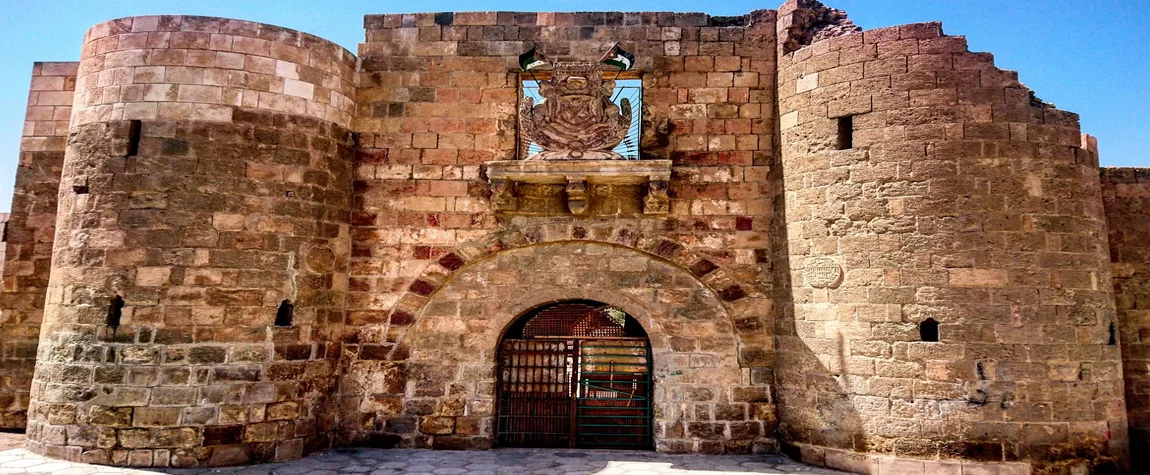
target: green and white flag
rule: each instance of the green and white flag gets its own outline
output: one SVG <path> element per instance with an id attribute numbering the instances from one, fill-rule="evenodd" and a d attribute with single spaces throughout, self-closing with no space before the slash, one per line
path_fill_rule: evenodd
<path id="1" fill-rule="evenodd" d="M 634 64 L 634 55 L 626 51 L 619 47 L 618 43 L 615 43 L 604 55 L 600 60 L 601 63 L 617 67 L 621 70 L 628 70 L 632 68 Z"/>
<path id="2" fill-rule="evenodd" d="M 531 49 L 519 56 L 519 63 L 522 70 L 527 71 L 542 66 L 546 64 L 546 58 L 542 52 L 538 52 L 535 45 Z"/>

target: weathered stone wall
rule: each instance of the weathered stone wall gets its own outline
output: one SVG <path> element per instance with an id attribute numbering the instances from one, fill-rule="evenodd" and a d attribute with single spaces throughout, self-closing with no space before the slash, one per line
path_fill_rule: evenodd
<path id="1" fill-rule="evenodd" d="M 1103 195 L 1108 223 L 1110 251 L 1118 321 L 1117 335 L 1122 352 L 1127 414 L 1129 420 L 1132 461 L 1136 472 L 1150 470 L 1150 249 L 1150 170 L 1143 168 L 1102 168 L 1101 173 Z"/>
<path id="2" fill-rule="evenodd" d="M 128 18 L 109 21 L 92 27 L 85 35 L 76 110 L 72 123 L 76 125 L 115 120 L 201 120 L 217 122 L 228 122 L 235 107 L 253 108 L 315 118 L 347 127 L 354 109 L 356 59 L 350 52 L 322 38 L 276 26 L 237 20 L 206 17 L 164 15 Z"/>
<path id="3" fill-rule="evenodd" d="M 150 466 L 218 465 L 289 459 L 327 446 L 335 419 L 329 400 L 339 347 L 334 341 L 344 316 L 353 140 L 341 105 L 326 100 L 351 91 L 355 57 L 335 45 L 283 28 L 213 18 L 164 16 L 116 20 L 91 29 L 83 51 L 73 123 L 61 181 L 56 246 L 30 408 L 29 449 L 54 457 L 117 465 Z M 271 326 L 284 299 L 295 305 L 292 326 Z M 131 120 L 140 120 L 138 152 L 131 153 Z M 119 326 L 108 325 L 118 296 L 124 302 Z M 301 89 L 310 90 L 311 99 L 286 100 Z"/>
<path id="4" fill-rule="evenodd" d="M 80 63 L 38 63 L 21 154 L 0 311 L 0 427 L 20 426 L 28 403 L 30 449 L 58 458 L 135 466 L 223 465 L 292 458 L 334 444 L 459 448 L 491 447 L 496 350 L 504 329 L 527 310 L 563 299 L 594 299 L 622 307 L 643 323 L 654 349 L 656 449 L 667 452 L 785 451 L 811 462 L 867 473 L 928 473 L 971 469 L 1063 474 L 1125 466 L 1129 409 L 1138 445 L 1147 441 L 1146 368 L 1141 342 L 1144 181 L 1142 170 L 1105 171 L 1105 213 L 1094 144 L 1079 136 L 1077 117 L 1044 104 L 987 54 L 968 52 L 963 38 L 943 36 L 939 24 L 917 24 L 859 32 L 842 13 L 811 0 L 790 0 L 780 9 L 731 18 L 679 13 L 460 13 L 367 15 L 360 59 L 323 39 L 273 26 L 204 17 L 159 16 L 113 20 L 88 31 Z M 521 94 L 516 56 L 535 44 L 554 61 L 594 61 L 616 41 L 636 55 L 643 88 L 642 157 L 672 162 L 668 215 L 642 214 L 642 185 L 591 185 L 591 216 L 574 218 L 563 207 L 563 185 L 529 185 L 517 191 L 544 205 L 528 212 L 493 210 L 484 163 L 520 159 L 515 115 Z M 295 305 L 292 326 L 271 325 L 282 302 Z M 920 323 L 938 321 L 939 342 L 921 341 Z M 1106 252 L 1107 219 L 1116 279 Z"/>
<path id="5" fill-rule="evenodd" d="M 1119 348 L 1107 342 L 1115 317 L 1096 154 L 1081 147 L 1077 116 L 1038 103 L 1012 72 L 996 69 L 989 54 L 968 52 L 964 38 L 944 36 L 937 22 L 878 29 L 819 41 L 780 58 L 779 81 L 782 175 L 785 192 L 788 253 L 793 303 L 777 329 L 780 436 L 797 445 L 806 460 L 851 468 L 850 451 L 884 453 L 912 459 L 952 458 L 981 461 L 1025 461 L 1040 474 L 1121 466 L 1128 455 Z M 853 116 L 853 147 L 839 151 L 839 117 Z M 929 318 L 939 322 L 939 342 L 920 342 L 919 324 Z M 825 275 L 823 257 L 832 259 L 845 273 L 840 283 L 815 282 Z"/>
<path id="6" fill-rule="evenodd" d="M 618 306 L 635 316 L 648 333 L 653 351 L 655 390 L 656 438 L 662 451 L 750 451 L 754 442 L 771 444 L 762 424 L 773 420 L 774 407 L 770 404 L 767 388 L 741 385 L 736 332 L 718 296 L 688 271 L 654 256 L 614 244 L 591 241 L 546 243 L 503 251 L 463 268 L 427 301 L 418 318 L 398 340 L 410 355 L 405 364 L 415 392 L 405 399 L 404 385 L 398 383 L 389 398 L 372 398 L 372 404 L 401 403 L 406 411 L 389 422 L 418 421 L 420 432 L 434 438 L 434 447 L 490 447 L 492 436 L 496 351 L 502 334 L 517 318 L 540 303 L 574 299 L 595 299 Z"/>
<path id="7" fill-rule="evenodd" d="M 400 335 L 416 333 L 415 325 L 428 299 L 460 266 L 485 253 L 467 254 L 494 242 L 511 246 L 499 236 L 525 236 L 529 242 L 554 233 L 568 239 L 625 242 L 644 237 L 642 250 L 663 257 L 684 253 L 693 261 L 680 263 L 718 292 L 737 331 L 741 375 L 730 384 L 768 389 L 773 380 L 770 281 L 767 277 L 767 229 L 773 216 L 763 191 L 773 151 L 774 109 L 774 12 L 760 11 L 746 17 L 720 18 L 697 14 L 649 13 L 457 13 L 367 16 L 367 41 L 360 46 L 362 73 L 355 127 L 360 139 L 353 213 L 353 257 L 351 267 L 347 381 L 368 380 L 385 362 L 364 359 L 364 349 L 379 345 L 397 346 L 390 359 L 403 361 L 412 350 L 399 341 Z M 618 216 L 593 218 L 504 216 L 492 212 L 483 171 L 484 161 L 516 159 L 516 105 L 520 94 L 516 57 L 535 41 L 552 61 L 595 61 L 617 40 L 636 55 L 644 89 L 643 158 L 674 160 L 669 217 Z M 344 436 L 349 440 L 369 439 L 377 434 L 400 434 L 404 445 L 433 446 L 447 434 L 424 432 L 410 422 L 412 414 L 422 416 L 423 406 L 400 408 L 374 404 L 371 389 L 351 388 L 343 392 Z M 695 434 L 667 426 L 659 446 L 666 451 L 747 451 L 749 443 L 719 444 L 715 433 Z M 709 432 L 733 419 L 701 414 L 691 421 L 719 424 L 695 427 Z M 734 403 L 730 391 L 717 391 L 699 407 Z M 474 361 L 482 369 L 494 364 L 494 339 Z M 746 416 L 763 422 L 763 438 L 774 430 L 769 410 Z M 491 397 L 468 385 L 459 398 L 483 401 Z M 414 374 L 407 374 L 407 386 L 393 388 L 412 398 L 417 390 Z M 440 391 L 448 391 L 447 380 L 438 382 Z M 507 318 L 502 314 L 474 318 Z"/>
<path id="8" fill-rule="evenodd" d="M 31 385 L 44 302 L 50 271 L 59 182 L 67 137 L 78 62 L 42 62 L 33 64 L 32 77 L 11 211 L 6 229 L 5 258 L 3 265 L 3 285 L 0 289 L 0 428 L 24 428 L 27 419 L 28 391 Z"/>
<path id="9" fill-rule="evenodd" d="M 348 394 L 368 394 L 356 409 L 373 414 L 383 430 L 373 436 L 378 440 L 443 448 L 483 448 L 491 446 L 495 356 L 501 334 L 517 317 L 540 304 L 569 299 L 595 299 L 619 306 L 638 318 L 649 335 L 654 352 L 655 384 L 655 434 L 658 450 L 673 452 L 740 452 L 773 450 L 774 407 L 767 384 L 747 384 L 739 361 L 740 343 L 758 333 L 733 322 L 745 322 L 749 311 L 734 302 L 726 269 L 701 270 L 701 257 L 685 251 L 666 252 L 668 241 L 653 240 L 609 226 L 552 225 L 518 232 L 500 234 L 487 243 L 467 245 L 452 251 L 440 264 L 447 263 L 450 275 L 436 292 L 425 297 L 411 296 L 420 305 L 399 328 L 393 344 L 362 344 L 341 392 Z M 417 282 L 431 282 L 436 270 L 423 274 Z"/>

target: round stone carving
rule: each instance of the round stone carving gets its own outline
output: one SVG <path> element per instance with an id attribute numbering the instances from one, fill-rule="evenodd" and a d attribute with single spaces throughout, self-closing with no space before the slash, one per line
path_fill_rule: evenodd
<path id="1" fill-rule="evenodd" d="M 808 285 L 815 288 L 827 288 L 837 286 L 841 281 L 843 274 L 842 269 L 834 259 L 827 257 L 819 257 L 808 260 L 804 270 L 804 277 Z"/>
<path id="2" fill-rule="evenodd" d="M 308 250 L 306 254 L 306 263 L 309 271 L 317 273 L 325 273 L 330 271 L 334 268 L 335 260 L 334 252 L 331 248 L 324 246 L 319 247 L 314 247 Z"/>

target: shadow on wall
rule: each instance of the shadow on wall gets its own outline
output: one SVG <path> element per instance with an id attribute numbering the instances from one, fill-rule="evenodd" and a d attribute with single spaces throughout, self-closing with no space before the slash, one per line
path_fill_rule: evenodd
<path id="1" fill-rule="evenodd" d="M 819 348 L 820 354 L 838 356 L 833 362 L 841 370 L 846 367 L 847 348 L 842 334 L 818 335 L 821 330 L 797 320 L 791 271 L 790 246 L 786 238 L 773 240 L 775 295 L 777 305 L 776 328 L 776 388 L 775 399 L 779 423 L 777 433 L 781 452 L 791 458 L 826 466 L 825 454 L 820 450 L 797 444 L 809 444 L 861 452 L 868 451 L 862 421 L 852 400 L 848 395 L 853 384 L 865 384 L 839 372 L 833 372 L 828 367 L 832 362 L 823 360 L 813 351 L 804 337 L 818 336 L 820 342 L 829 347 Z M 776 218 L 773 222 L 772 235 L 787 236 L 785 194 L 781 167 L 773 167 L 769 179 L 773 184 Z"/>

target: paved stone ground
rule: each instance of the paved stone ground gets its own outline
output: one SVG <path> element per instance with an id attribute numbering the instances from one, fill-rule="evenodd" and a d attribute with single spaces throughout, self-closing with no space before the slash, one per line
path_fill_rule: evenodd
<path id="1" fill-rule="evenodd" d="M 525 474 L 672 475 L 745 475 L 751 473 L 774 474 L 842 474 L 842 472 L 806 466 L 778 456 L 732 456 L 664 455 L 647 452 L 511 449 L 460 452 L 399 449 L 377 449 L 346 448 L 336 449 L 295 461 L 242 467 L 190 469 L 128 469 L 57 461 L 32 454 L 23 449 L 0 450 L 0 474 L 41 474 L 76 475 L 121 474 L 141 475 L 148 474 L 196 475 L 221 474 L 248 475 L 339 475 L 346 474 L 369 475 L 402 474 L 467 475 Z M 17 438 L 21 444 L 23 436 L 0 435 L 0 447 L 7 447 Z"/>

